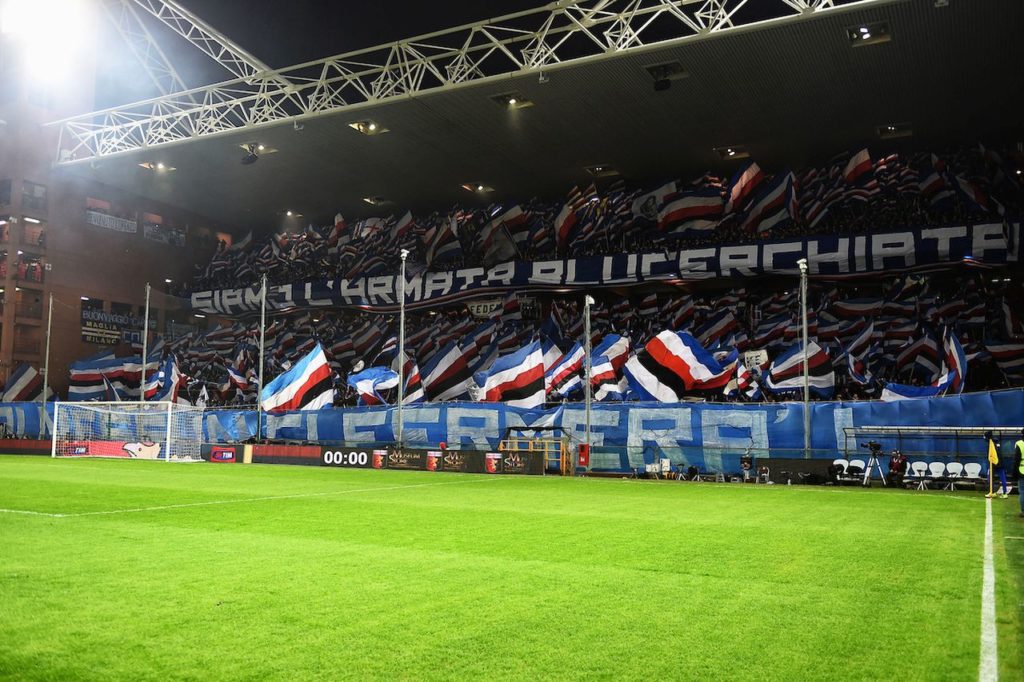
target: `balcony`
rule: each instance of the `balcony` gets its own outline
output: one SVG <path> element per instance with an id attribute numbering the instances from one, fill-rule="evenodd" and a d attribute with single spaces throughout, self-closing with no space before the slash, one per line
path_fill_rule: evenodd
<path id="1" fill-rule="evenodd" d="M 43 307 L 42 303 L 16 303 L 16 317 L 32 320 L 42 320 L 43 314 Z"/>
<path id="2" fill-rule="evenodd" d="M 14 345 L 14 351 L 16 354 L 33 355 L 38 355 L 41 350 L 41 341 L 37 339 L 29 339 L 15 338 Z"/>

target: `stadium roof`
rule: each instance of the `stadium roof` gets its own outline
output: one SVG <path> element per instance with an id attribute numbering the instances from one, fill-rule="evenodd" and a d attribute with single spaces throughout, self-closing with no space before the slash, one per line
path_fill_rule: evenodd
<path id="1" fill-rule="evenodd" d="M 584 168 L 601 164 L 639 182 L 711 171 L 730 174 L 741 162 L 723 157 L 716 149 L 740 145 L 769 172 L 823 161 L 837 152 L 855 147 L 928 149 L 949 141 L 999 141 L 1019 138 L 1024 97 L 1020 68 L 1022 49 L 1017 27 L 1024 25 L 1024 3 L 1008 0 L 871 0 L 718 32 L 705 32 L 613 53 L 591 55 L 445 87 L 406 93 L 229 129 L 77 154 L 60 165 L 73 173 L 204 214 L 239 228 L 278 229 L 285 209 L 304 214 L 303 220 L 324 221 L 338 211 L 349 217 L 552 195 L 592 180 Z M 649 67 L 677 62 L 683 73 L 673 77 L 668 90 L 656 91 Z M 887 40 L 857 44 L 849 35 L 863 27 L 887 33 Z M 369 119 L 389 131 L 365 136 L 349 125 Z M 250 141 L 266 147 L 256 164 L 240 164 Z M 879 127 L 890 125 L 912 137 L 880 141 Z M 533 105 L 517 109 L 493 98 L 511 93 Z M 145 161 L 177 169 L 160 175 L 139 167 Z M 461 187 L 479 182 L 495 190 L 482 196 Z M 376 207 L 363 203 L 362 197 L 382 197 L 392 203 Z"/>

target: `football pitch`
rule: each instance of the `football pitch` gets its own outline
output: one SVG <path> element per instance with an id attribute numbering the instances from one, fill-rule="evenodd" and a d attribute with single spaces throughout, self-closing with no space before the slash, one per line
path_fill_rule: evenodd
<path id="1" fill-rule="evenodd" d="M 0 677 L 19 679 L 438 679 L 545 678 L 664 679 L 978 679 L 981 650 L 986 504 L 981 494 L 498 476 L 253 465 L 177 464 L 0 456 Z M 1023 679 L 1024 523 L 1013 498 L 991 503 L 999 668 L 1002 679 Z"/>

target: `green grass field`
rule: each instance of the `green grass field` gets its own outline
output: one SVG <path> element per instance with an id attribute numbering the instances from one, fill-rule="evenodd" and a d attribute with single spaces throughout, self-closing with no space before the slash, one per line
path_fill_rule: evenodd
<path id="1" fill-rule="evenodd" d="M 872 490 L 581 479 L 494 477 L 417 472 L 117 461 L 72 461 L 0 456 L 0 677 L 22 679 L 215 679 L 458 678 L 978 679 L 985 502 L 979 495 Z M 1024 523 L 1012 498 L 993 502 L 1000 672 L 1004 680 L 1021 679 Z"/>

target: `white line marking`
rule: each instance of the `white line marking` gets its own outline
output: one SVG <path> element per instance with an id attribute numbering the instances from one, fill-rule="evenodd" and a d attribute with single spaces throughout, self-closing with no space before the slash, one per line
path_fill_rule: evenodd
<path id="1" fill-rule="evenodd" d="M 1024 536 L 1004 536 L 1004 539 L 1013 540 L 1024 540 Z"/>
<path id="2" fill-rule="evenodd" d="M 60 514 L 24 510 L 0 509 L 2 513 L 33 515 L 55 518 L 72 518 L 142 512 L 239 503 L 320 497 L 358 493 L 409 489 L 477 482 L 500 480 L 500 477 L 474 477 L 452 481 L 393 486 L 318 492 L 314 493 L 300 493 L 288 495 L 282 495 L 207 501 L 147 507 Z"/>
<path id="3" fill-rule="evenodd" d="M 23 510 L 0 508 L 0 513 L 16 514 L 42 516 L 46 517 L 59 518 L 64 515 L 27 510 Z"/>
<path id="4" fill-rule="evenodd" d="M 981 620 L 979 680 L 983 682 L 994 682 L 998 680 L 998 669 L 995 590 L 995 575 L 993 558 L 992 503 L 990 497 L 986 502 L 986 511 L 984 537 L 984 551 Z"/>

